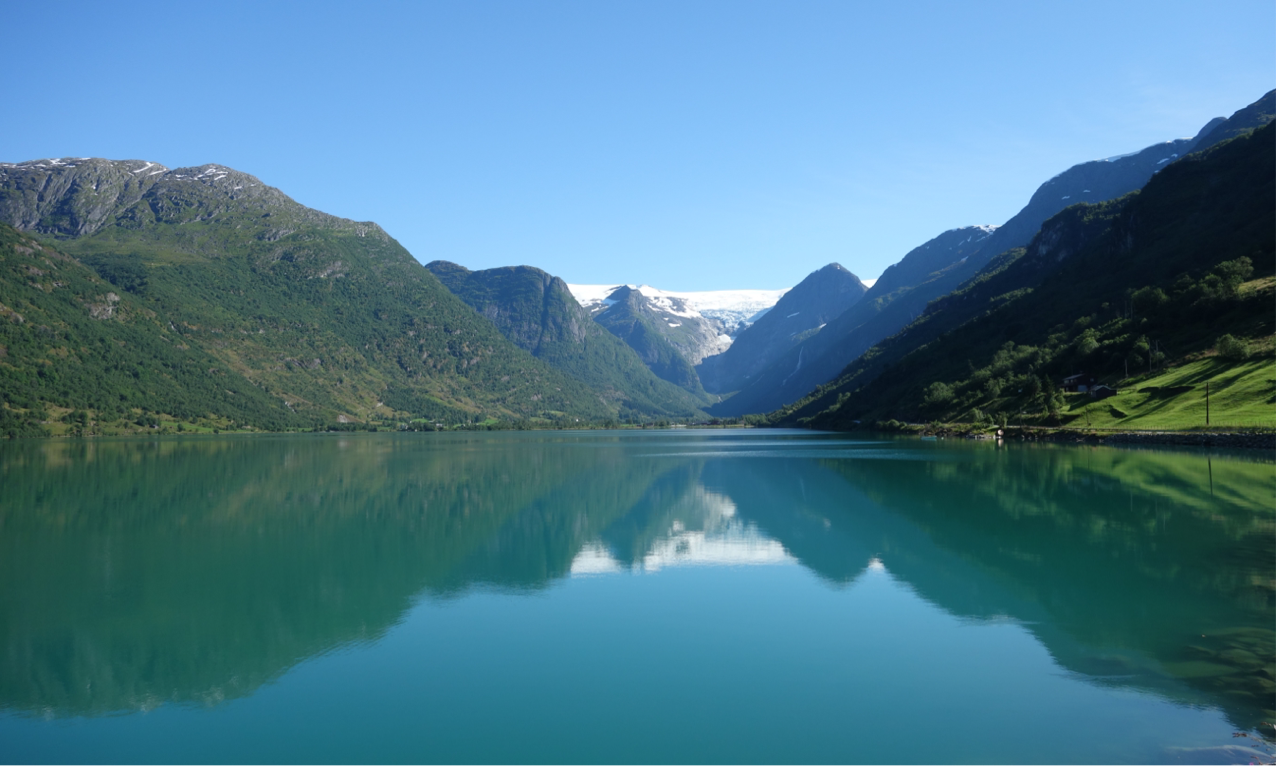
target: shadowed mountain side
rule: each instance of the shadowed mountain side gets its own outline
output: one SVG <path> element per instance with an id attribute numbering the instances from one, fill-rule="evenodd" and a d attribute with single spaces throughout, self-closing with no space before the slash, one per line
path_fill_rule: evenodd
<path id="1" fill-rule="evenodd" d="M 472 271 L 451 262 L 435 261 L 426 266 L 454 294 L 495 325 L 507 339 L 553 367 L 596 389 L 609 404 L 647 416 L 687 416 L 696 414 L 704 403 L 678 386 L 657 377 L 625 342 L 603 329 L 573 297 L 564 281 L 536 268 L 524 266 Z"/>
<path id="2" fill-rule="evenodd" d="M 1034 193 L 1026 206 L 997 229 L 965 269 L 971 273 L 1004 251 L 1026 245 L 1037 232 L 1043 222 L 1070 206 L 1080 203 L 1096 203 L 1117 198 L 1141 188 L 1155 175 L 1178 159 L 1205 146 L 1202 141 L 1206 134 L 1228 123 L 1217 117 L 1208 123 L 1192 138 L 1181 138 L 1152 145 L 1131 154 L 1086 162 L 1071 167 L 1042 184 Z"/>
<path id="3" fill-rule="evenodd" d="M 821 383 L 837 375 L 851 357 L 855 341 L 851 334 L 864 325 L 876 326 L 890 307 L 896 304 L 921 307 L 907 309 L 917 314 L 930 298 L 914 295 L 918 286 L 936 278 L 945 269 L 962 263 L 977 252 L 996 228 L 985 226 L 971 226 L 948 231 L 913 249 L 899 262 L 889 267 L 871 288 L 846 310 L 831 320 L 817 333 L 806 338 L 757 373 L 739 393 L 709 410 L 713 415 L 730 416 L 769 411 L 800 398 Z"/>
<path id="4" fill-rule="evenodd" d="M 1252 135 L 1234 139 L 1174 163 L 1138 193 L 1105 204 L 1073 206 L 1047 221 L 1027 249 L 1007 252 L 960 289 L 932 303 L 923 316 L 851 364 L 837 380 L 776 417 L 790 422 L 801 419 L 824 428 L 850 428 L 856 420 L 961 418 L 974 407 L 986 412 L 1038 411 L 1033 383 L 1009 378 L 1028 371 L 1052 381 L 1080 371 L 1114 383 L 1150 356 L 1130 358 L 1140 337 L 1154 341 L 1171 360 L 1211 348 L 1223 332 L 1243 338 L 1270 336 L 1272 324 L 1270 284 L 1265 291 L 1239 291 L 1247 268 L 1259 279 L 1272 275 L 1276 198 L 1272 174 L 1274 126 L 1269 125 Z M 1211 271 L 1241 269 L 1230 287 Z M 932 396 L 936 382 L 959 394 Z M 1032 357 L 1006 362 L 1016 347 Z"/>
<path id="5" fill-rule="evenodd" d="M 706 389 L 717 394 L 738 390 L 754 376 L 794 346 L 854 305 L 869 290 L 855 275 L 838 264 L 834 263 L 815 271 L 788 292 L 764 315 L 738 335 L 730 347 L 721 354 L 705 358 L 696 369 Z"/>
<path id="6" fill-rule="evenodd" d="M 317 437 L 289 440 L 220 439 L 207 441 L 18 443 L 0 451 L 5 501 L 0 507 L 0 575 L 10 586 L 0 591 L 0 708 L 82 716 L 151 708 L 167 702 L 211 704 L 251 693 L 298 662 L 350 642 L 374 640 L 399 620 L 422 590 L 456 594 L 475 580 L 460 571 L 528 507 L 547 497 L 599 504 L 568 509 L 567 516 L 612 513 L 611 502 L 640 494 L 653 475 L 650 464 L 634 464 L 609 447 L 518 450 L 518 435 L 496 441 L 437 435 L 430 437 Z M 517 586 L 540 579 L 517 566 L 479 578 Z M 546 571 L 559 576 L 563 568 L 553 563 Z"/>
<path id="7" fill-rule="evenodd" d="M 1264 126 L 1276 119 L 1276 89 L 1264 95 L 1261 99 L 1236 112 L 1228 119 L 1217 118 L 1203 129 L 1193 150 L 1198 151 Z"/>
<path id="8" fill-rule="evenodd" d="M 909 253 L 899 264 L 887 270 L 861 301 L 758 375 L 754 381 L 735 396 L 710 410 L 714 415 L 737 415 L 772 411 L 796 401 L 837 376 L 852 362 L 880 341 L 899 332 L 924 312 L 929 302 L 955 290 L 1001 253 L 1027 245 L 1045 221 L 1072 205 L 1083 202 L 1095 203 L 1111 200 L 1142 188 L 1153 176 L 1199 146 L 1204 147 L 1232 130 L 1242 132 L 1270 121 L 1272 93 L 1225 121 L 1212 120 L 1193 139 L 1179 139 L 1151 146 L 1132 154 L 1079 164 L 1043 183 L 1021 211 L 1000 227 L 969 227 L 948 232 Z M 954 248 L 951 243 L 959 232 L 981 229 L 985 234 Z"/>

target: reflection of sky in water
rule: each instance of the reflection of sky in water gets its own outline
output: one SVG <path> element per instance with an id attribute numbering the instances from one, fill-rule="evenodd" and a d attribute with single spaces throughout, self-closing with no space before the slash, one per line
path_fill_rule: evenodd
<path id="1" fill-rule="evenodd" d="M 0 445 L 5 492 L 0 512 L 0 623 L 7 630 L 0 667 L 0 754 L 14 761 L 178 760 L 192 742 L 204 760 L 563 761 L 1139 761 L 1237 758 L 1230 732 L 1270 719 L 1272 466 L 1202 454 L 902 440 L 859 442 L 819 435 L 716 434 L 446 435 L 111 443 Z M 72 727 L 38 718 L 79 718 Z"/>
<path id="2" fill-rule="evenodd" d="M 738 518 L 736 505 L 729 497 L 710 491 L 697 484 L 669 508 L 672 520 L 632 569 L 619 562 L 603 544 L 597 541 L 586 544 L 573 560 L 570 569 L 572 576 L 604 574 L 625 571 L 655 572 L 667 567 L 701 566 L 788 565 L 798 563 L 779 542 L 763 535 L 755 525 L 743 522 Z"/>

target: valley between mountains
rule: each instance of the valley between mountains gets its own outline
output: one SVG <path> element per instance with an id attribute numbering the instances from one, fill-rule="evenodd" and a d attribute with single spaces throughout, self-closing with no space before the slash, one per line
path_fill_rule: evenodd
<path id="1" fill-rule="evenodd" d="M 1273 319 L 1276 307 L 1276 95 L 1271 92 L 1229 117 L 1212 120 L 1195 135 L 1065 169 L 1042 185 L 1010 221 L 956 228 L 923 241 L 873 281 L 857 276 L 853 251 L 841 263 L 813 264 L 810 275 L 792 288 L 682 292 L 642 285 L 580 285 L 527 264 L 477 271 L 447 260 L 419 261 L 376 223 L 351 221 L 305 207 L 253 176 L 221 165 L 171 169 L 150 161 L 62 158 L 0 164 L 0 433 L 12 437 L 75 434 L 372 429 L 545 428 L 721 422 L 845 429 L 924 421 L 1184 429 L 1205 425 L 1205 386 L 1212 387 L 1213 426 L 1276 427 Z"/>

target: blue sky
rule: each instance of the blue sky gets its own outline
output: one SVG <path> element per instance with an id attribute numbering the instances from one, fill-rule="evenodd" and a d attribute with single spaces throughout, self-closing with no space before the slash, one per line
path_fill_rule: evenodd
<path id="1" fill-rule="evenodd" d="M 518 2 L 327 4 L 9 2 L 0 7 L 6 61 L 0 79 L 9 106 L 0 127 L 0 161 L 76 155 L 151 160 L 173 167 L 216 162 L 249 172 L 307 205 L 344 217 L 379 222 L 420 260 L 447 259 L 474 268 L 533 264 L 574 282 L 642 282 L 673 290 L 785 287 L 832 260 L 869 279 L 917 245 L 952 226 L 1002 223 L 1022 207 L 1039 184 L 1070 165 L 1193 134 L 1211 117 L 1231 114 L 1276 85 L 1276 5 L 1268 0 L 1226 2 L 906 3 L 804 2 Z"/>

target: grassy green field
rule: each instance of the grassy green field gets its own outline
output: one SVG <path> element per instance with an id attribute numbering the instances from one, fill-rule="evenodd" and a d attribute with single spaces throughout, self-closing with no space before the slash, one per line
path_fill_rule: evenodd
<path id="1" fill-rule="evenodd" d="M 1208 356 L 1147 375 L 1128 379 L 1118 386 L 1119 394 L 1098 402 L 1086 394 L 1069 394 L 1062 417 L 1066 425 L 1109 429 L 1148 430 L 1198 430 L 1206 428 L 1206 384 L 1209 388 L 1209 429 L 1276 428 L 1276 364 L 1269 353 L 1240 363 L 1224 361 L 1215 356 Z"/>

